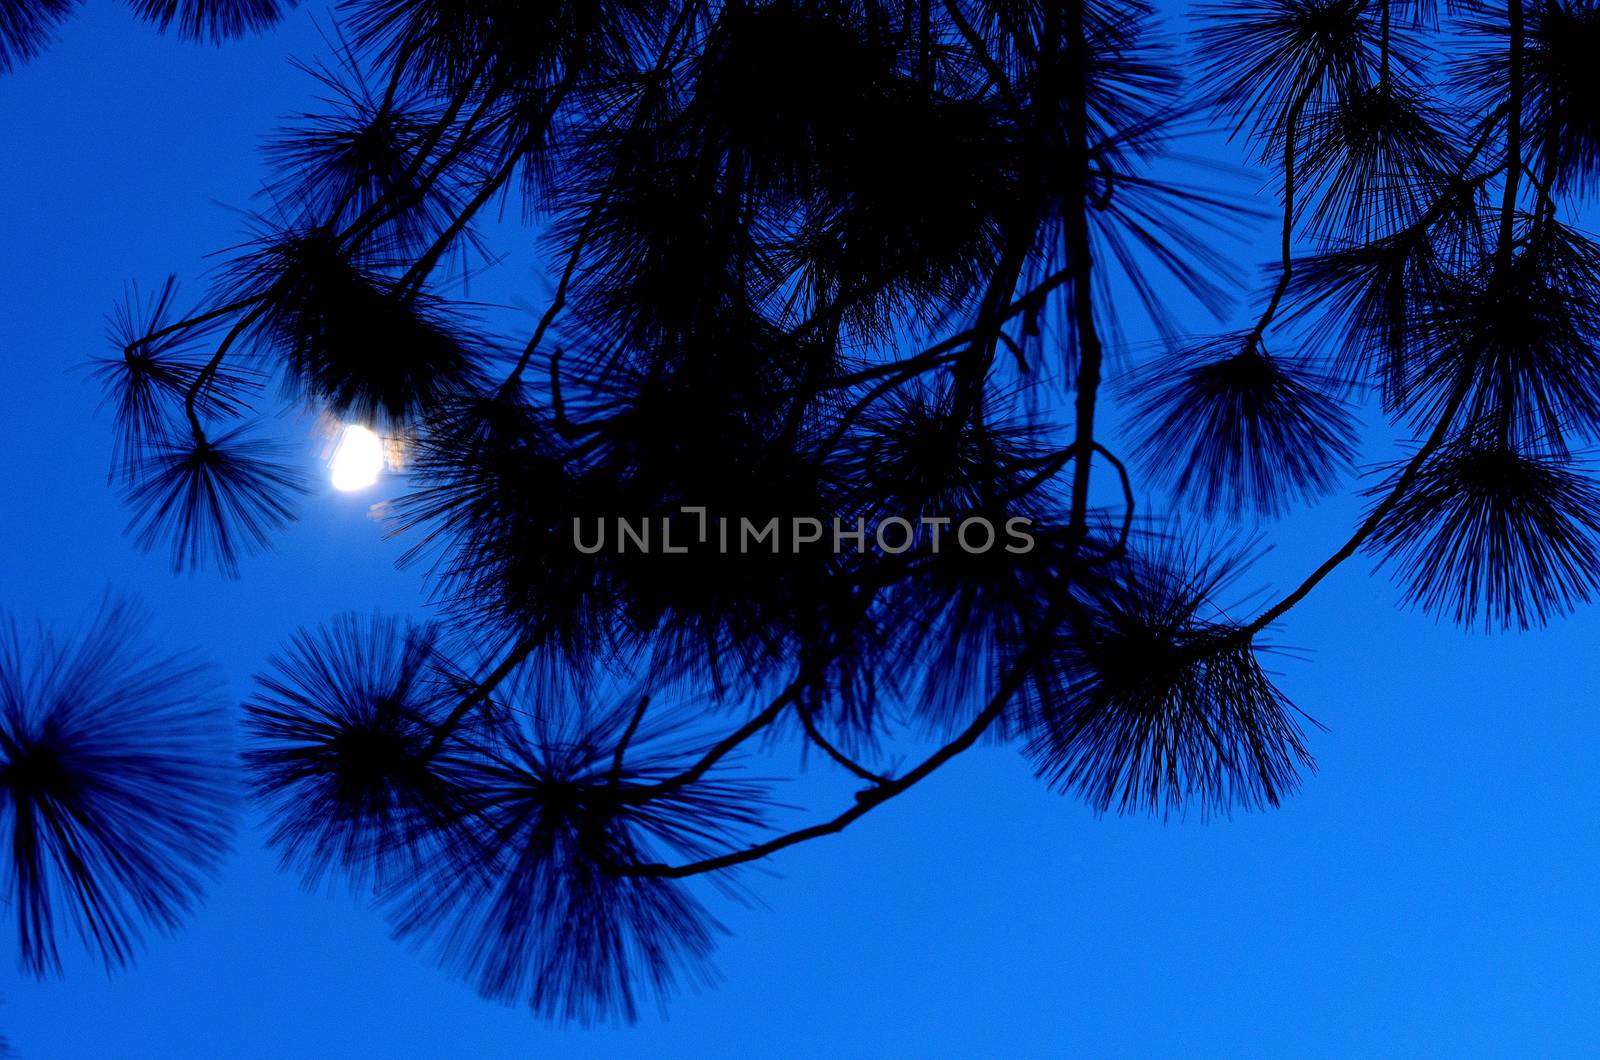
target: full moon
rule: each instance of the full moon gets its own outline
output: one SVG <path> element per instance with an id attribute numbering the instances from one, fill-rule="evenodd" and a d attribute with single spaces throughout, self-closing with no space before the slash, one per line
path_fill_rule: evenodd
<path id="1" fill-rule="evenodd" d="M 382 439 L 369 428 L 356 424 L 350 424 L 345 426 L 331 461 L 331 479 L 333 487 L 341 491 L 355 491 L 374 486 L 384 467 L 384 449 Z"/>

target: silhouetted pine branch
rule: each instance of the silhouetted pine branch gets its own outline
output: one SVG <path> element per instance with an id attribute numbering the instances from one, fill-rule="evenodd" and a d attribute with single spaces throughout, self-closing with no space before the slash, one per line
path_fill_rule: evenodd
<path id="1" fill-rule="evenodd" d="M 171 28 L 182 38 L 218 42 L 267 28 L 277 22 L 298 0 L 127 0 L 127 5 L 138 16 L 164 32 Z M 0 75 L 39 54 L 52 40 L 56 25 L 66 20 L 78 5 L 80 0 L 5 0 L 0 3 Z"/>
<path id="2" fill-rule="evenodd" d="M 1187 45 L 1137 0 L 846 2 L 356 0 L 340 7 L 333 60 L 307 65 L 322 101 L 287 121 L 268 146 L 270 199 L 208 297 L 181 317 L 172 283 L 114 315 L 115 354 L 97 367 L 117 416 L 114 473 L 128 491 L 138 543 L 229 571 L 292 518 L 300 463 L 235 422 L 262 412 L 268 376 L 292 405 L 377 428 L 406 451 L 406 489 L 383 513 L 430 575 L 438 612 L 430 625 L 347 618 L 299 635 L 270 666 L 246 708 L 246 769 L 286 864 L 314 882 L 341 872 L 393 917 L 396 929 L 488 995 L 578 1022 L 621 1016 L 704 976 L 716 922 L 690 885 L 848 827 L 984 739 L 1018 745 L 1047 784 L 1102 811 L 1219 814 L 1278 805 L 1313 767 L 1304 719 L 1261 661 L 1269 628 L 1364 548 L 1401 574 L 1407 599 L 1468 626 L 1531 627 L 1587 601 L 1596 588 L 1596 489 L 1579 457 L 1600 429 L 1600 253 L 1575 214 L 1596 174 L 1591 5 L 1510 0 L 1500 8 L 1354 0 L 1261 0 L 1200 8 Z M 1341 488 L 1359 450 L 1351 413 L 1366 407 L 1418 439 L 1371 492 L 1371 508 L 1300 581 L 1252 613 L 1221 606 L 1238 559 L 1202 557 L 1206 529 L 1174 515 L 1263 520 Z M 862 786 L 844 808 L 771 830 L 768 790 L 739 771 L 742 751 L 795 745 Z M 522 219 L 548 266 L 524 320 L 468 304 L 461 291 L 491 264 L 485 221 Z M 255 29 L 276 15 L 268 4 L 138 4 L 191 38 Z M 0 68 L 35 54 L 68 8 L 0 6 Z M 1244 254 L 1228 234 L 1263 216 L 1277 238 L 1261 290 L 1239 291 Z M 969 548 L 961 526 L 1028 527 L 1027 548 Z M 720 546 L 729 521 L 775 526 L 779 547 Z M 1218 161 L 1260 165 L 1265 189 L 1252 201 Z M 117 877 L 97 901 L 138 903 L 140 880 Z M 1181 331 L 1178 291 L 1218 320 Z M 1163 348 L 1131 357 L 1129 335 L 1149 321 Z M 621 547 L 619 518 L 654 542 Z"/>

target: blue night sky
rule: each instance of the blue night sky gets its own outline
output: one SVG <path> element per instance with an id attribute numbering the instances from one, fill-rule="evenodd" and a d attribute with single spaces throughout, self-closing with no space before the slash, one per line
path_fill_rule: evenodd
<path id="1" fill-rule="evenodd" d="M 61 979 L 35 983 L 0 961 L 0 1029 L 24 1058 L 712 1056 L 1381 1055 L 1574 1055 L 1600 1043 L 1600 783 L 1595 610 L 1533 635 L 1474 636 L 1398 608 L 1399 590 L 1361 558 L 1334 575 L 1275 631 L 1283 690 L 1329 729 L 1311 740 L 1321 769 L 1280 811 L 1212 821 L 1103 817 L 1044 788 L 1013 749 L 981 747 L 843 834 L 787 851 L 747 878 L 756 899 L 746 906 L 711 898 L 730 932 L 720 949 L 721 986 L 686 995 L 634 1026 L 563 1030 L 487 1001 L 390 940 L 383 919 L 341 893 L 303 893 L 248 826 L 202 908 L 176 937 L 152 939 L 135 967 L 110 977 L 79 954 Z M 215 49 L 162 38 L 111 3 L 91 2 L 47 54 L 0 81 L 0 191 L 7 253 L 0 257 L 0 438 L 0 604 L 26 621 L 83 622 L 108 587 L 142 597 L 166 640 L 203 649 L 226 673 L 234 700 L 293 629 L 347 610 L 421 611 L 422 572 L 393 567 L 404 543 L 384 539 L 367 506 L 399 485 L 351 496 L 321 485 L 275 553 L 246 561 L 241 580 L 170 574 L 164 553 L 141 554 L 121 532 L 127 518 L 106 482 L 111 422 L 82 364 L 107 352 L 104 318 L 131 279 L 149 287 L 176 271 L 198 296 L 214 252 L 238 242 L 263 171 L 257 146 L 282 117 L 310 106 L 316 85 L 286 59 L 327 54 L 315 3 L 266 36 Z M 1361 502 L 1342 495 L 1266 530 L 1274 549 L 1239 583 L 1242 591 L 1289 584 L 1347 536 Z M 508 225 L 507 263 L 470 296 L 505 303 L 520 330 L 548 290 L 526 234 Z M 814 775 L 795 794 L 823 811 L 849 795 L 836 777 Z M 276 429 L 318 459 L 309 422 L 285 416 Z M 1373 432 L 1367 460 L 1388 458 L 1383 432 Z M 1271 256 L 1266 230 L 1244 261 Z"/>

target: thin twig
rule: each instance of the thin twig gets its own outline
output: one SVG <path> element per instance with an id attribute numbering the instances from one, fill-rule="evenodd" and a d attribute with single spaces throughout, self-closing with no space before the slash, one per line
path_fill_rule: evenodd
<path id="1" fill-rule="evenodd" d="M 1313 86 L 1307 86 L 1290 108 L 1285 124 L 1283 161 L 1284 181 L 1284 204 L 1282 216 L 1279 276 L 1266 306 L 1245 341 L 1243 348 L 1246 353 L 1256 352 L 1260 348 L 1265 332 L 1274 319 L 1291 281 L 1293 260 L 1292 253 L 1292 236 L 1295 219 L 1296 176 L 1296 144 L 1298 124 Z"/>
<path id="2" fill-rule="evenodd" d="M 137 348 L 146 345 L 168 335 L 202 325 L 218 318 L 248 307 L 261 300 L 263 296 L 257 295 L 235 301 L 175 322 L 157 329 L 128 342 L 123 349 L 125 355 L 130 354 Z"/>
<path id="3" fill-rule="evenodd" d="M 1092 257 L 1086 205 L 1089 177 L 1086 46 L 1083 0 L 1072 0 L 1064 8 L 1069 20 L 1066 31 L 1071 41 L 1075 80 L 1066 93 L 1068 134 L 1079 184 L 1063 215 L 1067 249 L 1073 271 L 1072 296 L 1078 352 L 1075 410 L 1076 414 L 1075 448 L 1080 455 L 1073 472 L 1070 524 L 1080 541 L 1087 532 L 1088 497 L 1093 463 L 1095 416 L 1103 353 L 1092 306 Z"/>
<path id="4" fill-rule="evenodd" d="M 554 295 L 514 368 L 503 386 L 509 388 L 516 385 L 551 324 L 566 304 L 570 286 L 588 241 L 616 189 L 616 175 L 614 172 L 587 213 L 567 258 Z M 680 37 L 697 4 L 685 2 L 667 36 L 652 72 L 652 76 L 641 95 L 623 138 L 632 137 L 642 125 L 654 94 L 665 80 L 667 72 L 680 55 Z"/>
<path id="5" fill-rule="evenodd" d="M 528 638 L 516 645 L 492 672 L 476 684 L 451 713 L 437 728 L 433 737 L 423 754 L 424 759 L 431 758 L 442 746 L 445 741 L 471 709 L 487 700 L 497 686 L 517 668 L 535 649 L 537 642 L 534 638 Z"/>
<path id="6" fill-rule="evenodd" d="M 1104 563 L 1119 559 L 1126 551 L 1131 532 L 1135 511 L 1135 499 L 1130 475 L 1124 463 L 1102 444 L 1096 441 L 1095 449 L 1111 463 L 1118 474 L 1124 500 L 1124 510 L 1123 519 L 1117 543 L 1105 553 L 1092 559 L 1094 563 Z"/>
<path id="7" fill-rule="evenodd" d="M 1306 578 L 1297 588 L 1238 631 L 1235 635 L 1246 640 L 1276 620 L 1302 600 L 1330 573 L 1358 550 L 1405 495 L 1427 461 L 1444 440 L 1470 390 L 1470 376 L 1464 376 L 1430 436 L 1404 469 L 1395 486 L 1343 545 Z"/>
<path id="8" fill-rule="evenodd" d="M 716 743 L 692 766 L 680 773 L 656 783 L 629 788 L 619 796 L 625 802 L 642 803 L 680 789 L 696 782 L 719 761 L 745 741 L 771 724 L 795 699 L 804 687 L 805 677 L 800 677 L 790 684 L 765 708 L 733 732 Z"/>
<path id="9" fill-rule="evenodd" d="M 945 9 L 1000 94 L 1007 109 L 1015 115 L 1020 113 L 1015 93 L 1005 72 L 990 53 L 984 40 L 962 13 L 959 4 L 953 0 L 944 0 Z"/>
<path id="10" fill-rule="evenodd" d="M 184 408 L 196 443 L 203 443 L 207 440 L 195 407 L 199 395 L 215 376 L 230 347 L 247 328 L 264 313 L 266 306 L 263 302 L 235 323 L 225 336 L 208 362 L 198 373 L 186 392 Z"/>
<path id="11" fill-rule="evenodd" d="M 609 777 L 610 784 L 614 786 L 618 783 L 622 773 L 625 753 L 628 746 L 641 724 L 650 701 L 650 696 L 646 694 L 641 696 L 640 700 L 617 744 L 613 756 L 612 766 Z"/>
<path id="12" fill-rule="evenodd" d="M 1326 577 L 1359 549 L 1400 501 L 1435 450 L 1442 444 L 1470 391 L 1471 377 L 1464 375 L 1447 403 L 1432 433 L 1403 471 L 1395 486 L 1343 545 L 1324 561 L 1291 592 L 1238 631 L 1236 636 L 1247 639 L 1275 621 L 1299 603 Z M 1501 104 L 1484 119 L 1482 133 L 1457 172 L 1457 179 L 1462 179 L 1488 141 L 1501 116 L 1506 113 L 1506 104 Z M 1439 196 L 1411 229 L 1420 236 L 1442 214 L 1449 200 L 1449 191 Z M 1492 177 L 1498 169 L 1474 179 L 1482 180 Z"/>
<path id="13" fill-rule="evenodd" d="M 888 778 L 872 772 L 851 759 L 825 738 L 816 726 L 808 708 L 801 706 L 797 712 L 808 737 L 835 762 L 861 779 L 880 785 L 888 782 Z"/>
<path id="14" fill-rule="evenodd" d="M 1053 642 L 1052 632 L 1057 616 L 1052 612 L 1038 635 L 1016 658 L 993 697 L 958 737 L 941 747 L 901 777 L 888 779 L 856 794 L 856 804 L 828 821 L 787 833 L 750 847 L 678 865 L 656 863 L 614 866 L 613 871 L 625 875 L 671 878 L 682 878 L 719 870 L 761 859 L 794 845 L 841 831 L 876 807 L 909 789 L 953 758 L 972 747 L 1001 714 Z"/>

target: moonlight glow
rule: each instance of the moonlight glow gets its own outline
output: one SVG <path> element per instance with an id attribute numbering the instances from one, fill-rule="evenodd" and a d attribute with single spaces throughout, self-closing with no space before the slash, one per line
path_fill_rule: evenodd
<path id="1" fill-rule="evenodd" d="M 384 450 L 381 438 L 371 430 L 361 425 L 351 424 L 346 426 L 331 461 L 331 478 L 333 487 L 342 491 L 354 491 L 368 488 L 375 484 L 384 467 Z"/>

